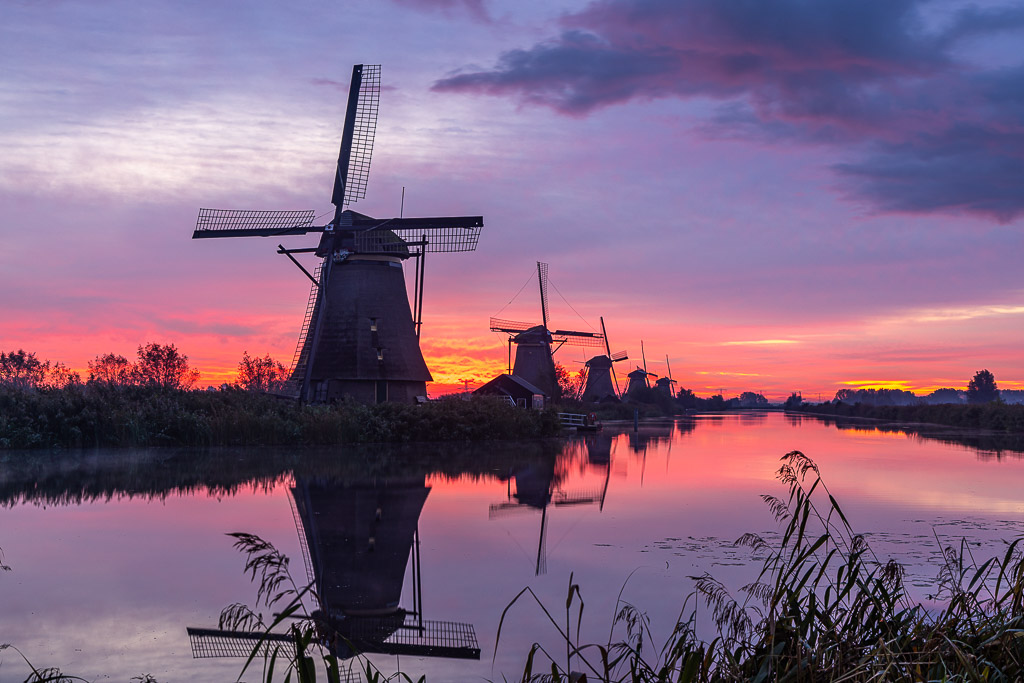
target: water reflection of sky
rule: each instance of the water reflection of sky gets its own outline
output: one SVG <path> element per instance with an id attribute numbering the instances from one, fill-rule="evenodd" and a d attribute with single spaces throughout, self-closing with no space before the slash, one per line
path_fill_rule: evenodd
<path id="1" fill-rule="evenodd" d="M 233 602 L 252 602 L 256 592 L 242 573 L 243 560 L 224 533 L 242 530 L 262 535 L 292 557 L 296 577 L 305 577 L 288 488 L 296 479 L 315 477 L 320 486 L 385 486 L 399 476 L 430 488 L 419 519 L 424 617 L 474 624 L 482 652 L 480 662 L 374 656 L 383 668 L 427 674 L 432 680 L 514 677 L 533 641 L 555 643 L 539 607 L 523 601 L 508 613 L 493 674 L 490 665 L 499 617 L 511 598 L 527 585 L 562 619 L 570 572 L 584 593 L 584 637 L 606 640 L 617 594 L 649 613 L 656 637 L 666 637 L 692 584 L 687 577 L 709 571 L 735 587 L 751 576 L 749 551 L 731 545 L 746 530 L 771 534 L 774 526 L 758 494 L 785 492 L 774 476 L 780 455 L 797 448 L 813 458 L 856 529 L 867 533 L 878 555 L 908 562 L 909 583 L 924 596 L 937 569 L 938 545 L 966 535 L 981 553 L 1024 530 L 1023 461 L 1017 457 L 989 457 L 959 445 L 899 432 L 883 432 L 773 414 L 741 414 L 645 425 L 634 435 L 629 425 L 569 442 L 552 463 L 556 445 L 521 444 L 430 447 L 431 458 L 422 462 L 411 449 L 352 449 L 309 457 L 288 453 L 143 453 L 68 457 L 34 454 L 29 463 L 7 455 L 0 481 L 6 507 L 0 511 L 0 544 L 13 571 L 0 576 L 0 641 L 16 644 L 37 665 L 54 665 L 87 678 L 129 678 L 148 671 L 161 680 L 235 678 L 242 660 L 192 659 L 185 626 L 215 626 L 220 609 Z M 0 680 L 24 678 L 25 667 L 10 649 L 0 653 Z M 411 602 L 411 584 L 406 579 L 401 602 Z"/>

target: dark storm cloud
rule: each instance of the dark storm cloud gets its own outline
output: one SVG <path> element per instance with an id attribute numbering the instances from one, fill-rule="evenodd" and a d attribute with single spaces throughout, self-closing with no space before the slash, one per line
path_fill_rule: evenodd
<path id="1" fill-rule="evenodd" d="M 910 0 L 601 0 L 562 20 L 564 32 L 552 40 L 502 54 L 493 69 L 456 74 L 435 83 L 434 90 L 513 96 L 523 103 L 544 105 L 569 116 L 584 116 L 600 108 L 633 100 L 702 96 L 724 100 L 722 112 L 702 128 L 718 135 L 754 134 L 762 138 L 840 144 L 859 158 L 835 166 L 850 197 L 867 200 L 876 209 L 918 212 L 961 210 L 1008 221 L 1024 212 L 1024 192 L 1019 192 L 1024 153 L 1024 73 L 1020 68 L 996 70 L 961 64 L 953 55 L 961 40 L 988 36 L 1024 27 L 1024 8 L 970 9 L 944 15 L 939 28 L 927 28 L 921 11 L 937 8 L 934 2 Z"/>

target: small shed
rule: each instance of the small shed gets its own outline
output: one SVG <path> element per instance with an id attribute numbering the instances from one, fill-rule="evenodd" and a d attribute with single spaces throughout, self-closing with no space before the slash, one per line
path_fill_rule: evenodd
<path id="1" fill-rule="evenodd" d="M 473 395 L 489 395 L 504 396 L 508 398 L 519 407 L 539 409 L 543 407 L 548 397 L 541 389 L 520 377 L 503 373 L 475 390 Z"/>

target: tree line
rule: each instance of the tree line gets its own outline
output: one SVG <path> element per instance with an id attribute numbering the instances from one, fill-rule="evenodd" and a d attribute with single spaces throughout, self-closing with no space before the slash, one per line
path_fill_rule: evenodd
<path id="1" fill-rule="evenodd" d="M 65 389 L 88 385 L 115 387 L 139 386 L 174 391 L 195 389 L 201 375 L 189 362 L 188 356 L 180 352 L 175 345 L 151 342 L 139 346 L 134 362 L 117 353 L 102 354 L 87 362 L 88 371 L 85 379 L 62 363 L 38 359 L 35 353 L 22 350 L 0 353 L 0 386 L 17 390 L 46 389 Z M 250 356 L 246 350 L 238 365 L 235 382 L 230 386 L 248 391 L 270 393 L 283 390 L 289 377 L 288 369 L 270 356 Z"/>

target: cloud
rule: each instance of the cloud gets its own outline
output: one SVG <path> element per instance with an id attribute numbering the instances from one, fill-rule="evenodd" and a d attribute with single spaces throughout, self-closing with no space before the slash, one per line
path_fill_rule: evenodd
<path id="1" fill-rule="evenodd" d="M 480 21 L 489 22 L 490 18 L 482 0 L 393 0 L 397 5 L 427 12 L 440 12 L 447 15 L 464 12 L 474 19 Z"/>
<path id="2" fill-rule="evenodd" d="M 577 118 L 625 102 L 669 98 L 710 98 L 720 103 L 719 111 L 696 129 L 707 135 L 754 135 L 764 140 L 836 145 L 850 158 L 833 165 L 843 193 L 880 211 L 969 213 L 1007 222 L 1024 212 L 1024 193 L 1019 192 L 1024 175 L 1024 66 L 987 66 L 967 61 L 964 43 L 1024 29 L 1024 8 L 952 9 L 928 0 L 834 0 L 816 3 L 799 0 L 597 0 L 581 11 L 563 17 L 561 34 L 530 47 L 501 53 L 494 68 L 466 70 L 436 81 L 434 91 L 506 96 Z M 1006 56 L 1021 63 L 1016 50 Z"/>
<path id="3" fill-rule="evenodd" d="M 724 346 L 758 346 L 763 345 L 767 346 L 799 344 L 800 342 L 796 340 L 782 339 L 763 339 L 759 340 L 739 341 L 728 341 L 720 343 Z"/>

